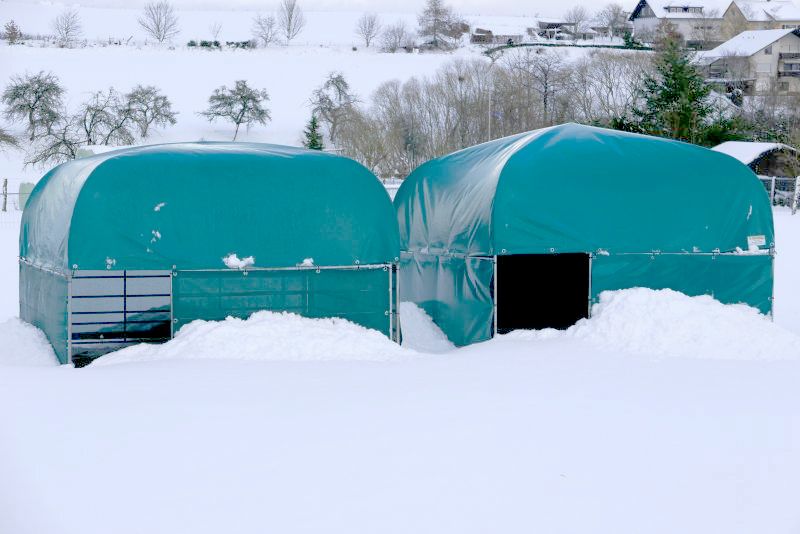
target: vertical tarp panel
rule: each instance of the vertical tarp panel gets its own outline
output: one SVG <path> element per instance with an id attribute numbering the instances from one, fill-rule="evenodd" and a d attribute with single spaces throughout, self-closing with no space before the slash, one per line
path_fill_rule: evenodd
<path id="1" fill-rule="evenodd" d="M 59 360 L 62 364 L 68 362 L 68 329 L 67 325 L 68 315 L 67 307 L 68 291 L 68 282 L 66 278 L 31 266 L 21 262 L 20 267 L 19 291 L 20 299 L 20 318 L 42 330 L 52 345 Z"/>
<path id="2" fill-rule="evenodd" d="M 262 310 L 291 312 L 311 318 L 340 317 L 391 336 L 390 317 L 394 295 L 390 293 L 388 268 L 349 270 L 315 269 L 267 271 L 178 271 L 173 279 L 173 311 L 175 331 L 193 320 L 222 320 L 228 317 L 248 318 L 254 312 Z"/>
<path id="3" fill-rule="evenodd" d="M 460 257 L 403 253 L 401 257 L 400 284 L 403 300 L 414 302 L 426 311 L 453 343 L 459 346 L 486 340 L 492 337 L 493 306 L 492 289 L 494 266 L 492 257 Z"/>
<path id="4" fill-rule="evenodd" d="M 655 289 L 672 289 L 693 296 L 707 294 L 726 304 L 744 303 L 756 308 L 766 314 L 772 310 L 772 257 L 768 255 L 642 255 L 616 255 L 595 257 L 592 263 L 592 296 L 594 300 L 601 291 L 616 290 L 634 287 L 645 287 Z"/>

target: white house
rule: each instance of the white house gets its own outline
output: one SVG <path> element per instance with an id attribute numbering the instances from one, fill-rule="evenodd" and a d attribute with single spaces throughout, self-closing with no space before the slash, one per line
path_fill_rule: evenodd
<path id="1" fill-rule="evenodd" d="M 732 0 L 640 0 L 628 19 L 634 23 L 634 35 L 642 41 L 650 41 L 654 36 L 658 25 L 664 20 L 669 21 L 688 43 L 710 34 L 718 33 L 722 23 L 722 16 Z"/>
<path id="2" fill-rule="evenodd" d="M 711 50 L 699 53 L 695 59 L 696 64 L 701 67 L 708 81 L 731 88 L 738 88 L 743 90 L 745 94 L 800 94 L 800 30 L 793 29 L 745 31 Z"/>
<path id="3" fill-rule="evenodd" d="M 628 19 L 634 24 L 634 33 L 641 40 L 647 41 L 652 38 L 658 25 L 665 20 L 670 22 L 688 43 L 720 42 L 733 37 L 743 31 L 763 29 L 790 29 L 800 27 L 800 8 L 791 0 L 640 0 Z"/>

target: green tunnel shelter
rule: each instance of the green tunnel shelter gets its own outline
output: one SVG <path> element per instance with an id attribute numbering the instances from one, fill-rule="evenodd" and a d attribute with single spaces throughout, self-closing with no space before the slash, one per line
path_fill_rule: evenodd
<path id="1" fill-rule="evenodd" d="M 168 341 L 181 326 L 197 319 L 220 320 L 230 316 L 243 318 L 258 310 L 287 311 L 310 317 L 343 317 L 397 339 L 397 268 L 399 241 L 395 216 L 389 197 L 379 181 L 364 167 L 350 159 L 323 152 L 271 145 L 238 143 L 186 143 L 148 146 L 120 150 L 68 162 L 51 170 L 37 184 L 24 211 L 20 233 L 20 317 L 45 331 L 62 363 L 90 359 L 133 343 Z"/>
<path id="2" fill-rule="evenodd" d="M 456 345 L 466 345 L 518 328 L 565 328 L 591 313 L 591 305 L 602 291 L 636 287 L 669 288 L 691 295 L 708 294 L 725 303 L 745 303 L 769 314 L 772 308 L 774 237 L 771 207 L 763 186 L 749 168 L 729 156 L 682 142 L 574 124 L 566 124 L 483 143 L 422 164 L 404 181 L 395 198 L 401 241 L 401 285 L 404 298 L 423 307 Z"/>

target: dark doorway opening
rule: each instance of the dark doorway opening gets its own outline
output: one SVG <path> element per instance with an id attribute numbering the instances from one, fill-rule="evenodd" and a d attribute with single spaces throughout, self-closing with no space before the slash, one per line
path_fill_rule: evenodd
<path id="1" fill-rule="evenodd" d="M 588 254 L 569 253 L 565 254 L 510 255 L 497 257 L 495 294 L 497 330 L 500 334 L 519 329 L 567 328 L 588 315 L 590 283 L 590 260 Z"/>

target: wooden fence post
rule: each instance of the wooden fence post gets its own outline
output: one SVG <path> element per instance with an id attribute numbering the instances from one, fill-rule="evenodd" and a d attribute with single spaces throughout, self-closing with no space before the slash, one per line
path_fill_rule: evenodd
<path id="1" fill-rule="evenodd" d="M 0 211 L 5 212 L 7 211 L 8 184 L 8 179 L 7 178 L 3 180 L 2 195 L 2 208 Z"/>

